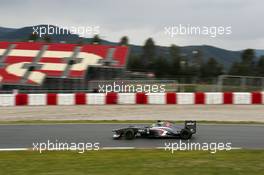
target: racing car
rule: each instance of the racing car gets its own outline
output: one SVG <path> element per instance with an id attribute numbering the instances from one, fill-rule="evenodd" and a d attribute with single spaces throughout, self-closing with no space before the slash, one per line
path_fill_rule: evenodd
<path id="1" fill-rule="evenodd" d="M 185 122 L 184 126 L 177 126 L 173 123 L 168 121 L 157 121 L 157 122 L 149 126 L 140 127 L 138 126 L 131 126 L 123 128 L 115 129 L 113 131 L 113 139 L 119 139 L 124 138 L 128 140 L 131 140 L 138 137 L 149 138 L 179 138 L 185 140 L 189 139 L 193 136 L 192 135 L 196 133 L 196 121 L 185 121 Z"/>

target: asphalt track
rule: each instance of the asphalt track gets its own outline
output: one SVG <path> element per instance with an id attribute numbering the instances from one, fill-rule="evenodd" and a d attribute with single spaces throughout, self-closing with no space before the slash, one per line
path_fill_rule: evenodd
<path id="1" fill-rule="evenodd" d="M 129 124 L 45 124 L 43 125 L 0 125 L 0 149 L 13 148 L 31 148 L 33 147 L 32 143 L 41 142 L 46 142 L 49 140 L 55 142 L 77 143 L 82 142 L 86 143 L 89 142 L 99 142 L 101 147 L 128 147 L 145 148 L 164 147 L 164 143 L 167 142 L 175 143 L 180 141 L 177 139 L 144 139 L 140 138 L 133 140 L 112 140 L 112 129 L 127 126 Z M 264 141 L 263 137 L 264 133 L 264 125 L 212 125 L 198 124 L 197 129 L 197 133 L 191 140 L 191 142 L 201 143 L 224 142 L 222 143 L 232 142 L 232 147 L 249 148 L 264 148 Z"/>

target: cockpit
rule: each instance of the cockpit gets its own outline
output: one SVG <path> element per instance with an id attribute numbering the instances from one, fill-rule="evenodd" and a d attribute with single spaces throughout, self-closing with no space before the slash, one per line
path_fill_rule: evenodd
<path id="1" fill-rule="evenodd" d="M 153 127 L 172 127 L 174 124 L 172 122 L 164 121 L 156 121 L 158 122 L 151 125 Z"/>

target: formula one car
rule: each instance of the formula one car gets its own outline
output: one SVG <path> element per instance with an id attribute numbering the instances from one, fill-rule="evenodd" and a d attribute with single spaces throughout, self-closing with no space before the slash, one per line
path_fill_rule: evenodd
<path id="1" fill-rule="evenodd" d="M 157 123 L 155 123 L 149 126 L 142 127 L 134 126 L 130 126 L 125 128 L 115 129 L 113 131 L 113 139 L 117 139 L 124 138 L 128 140 L 129 140 L 133 139 L 137 137 L 150 138 L 178 138 L 186 140 L 191 138 L 194 133 L 195 135 L 196 131 L 196 121 L 185 121 L 185 125 L 183 126 L 177 126 L 173 123 L 168 121 L 161 122 L 163 121 L 157 121 Z"/>

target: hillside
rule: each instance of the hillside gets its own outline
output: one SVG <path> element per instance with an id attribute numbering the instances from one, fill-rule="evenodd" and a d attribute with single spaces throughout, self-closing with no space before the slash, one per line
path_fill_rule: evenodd
<path id="1" fill-rule="evenodd" d="M 188 46 L 180 47 L 182 54 L 186 56 L 189 59 L 193 57 L 193 56 L 192 52 L 198 50 L 202 51 L 203 55 L 204 58 L 207 59 L 211 57 L 213 57 L 227 69 L 231 66 L 233 62 L 241 60 L 240 59 L 240 57 L 241 51 L 235 51 L 227 50 L 207 45 L 201 45 L 197 46 Z M 33 31 L 32 26 L 27 26 L 29 27 L 17 28 L 19 29 L 0 27 L 0 41 L 27 41 L 29 36 Z M 79 35 L 71 34 L 62 34 L 58 35 L 51 35 L 52 41 L 56 42 L 65 41 L 69 43 L 77 43 L 81 41 L 85 43 L 89 43 L 91 40 L 91 38 L 84 38 L 77 36 Z M 157 54 L 160 55 L 167 56 L 169 52 L 169 48 L 167 47 L 161 46 L 157 46 Z M 130 45 L 130 53 L 135 54 L 141 54 L 142 52 L 142 47 L 137 45 Z M 117 43 L 104 40 L 103 39 L 102 44 L 106 44 L 113 45 L 117 44 Z M 256 50 L 256 55 L 259 56 L 264 55 L 264 50 Z M 46 25 L 38 25 L 38 27 L 44 26 L 48 26 Z"/>

